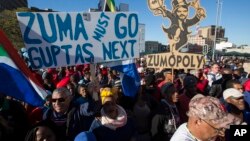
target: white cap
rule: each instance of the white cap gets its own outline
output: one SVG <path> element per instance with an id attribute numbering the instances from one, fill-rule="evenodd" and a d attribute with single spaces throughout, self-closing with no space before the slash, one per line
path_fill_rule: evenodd
<path id="1" fill-rule="evenodd" d="M 231 97 L 231 96 L 236 98 L 243 97 L 243 94 L 238 90 L 234 88 L 228 88 L 230 89 L 226 89 L 223 93 L 223 97 L 225 100 L 230 97 Z"/>

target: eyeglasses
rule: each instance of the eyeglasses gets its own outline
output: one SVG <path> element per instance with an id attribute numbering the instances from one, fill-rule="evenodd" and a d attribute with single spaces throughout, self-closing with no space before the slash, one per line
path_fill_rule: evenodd
<path id="1" fill-rule="evenodd" d="M 225 128 L 217 128 L 208 123 L 206 120 L 200 119 L 203 121 L 216 131 L 217 135 L 218 134 L 222 132 L 224 132 Z"/>
<path id="2" fill-rule="evenodd" d="M 64 98 L 59 98 L 57 99 L 51 99 L 51 102 L 54 103 L 57 101 L 60 103 L 65 102 L 66 99 Z"/>

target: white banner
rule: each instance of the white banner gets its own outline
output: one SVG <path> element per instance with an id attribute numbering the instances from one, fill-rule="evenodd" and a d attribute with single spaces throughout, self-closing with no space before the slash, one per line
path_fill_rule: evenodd
<path id="1" fill-rule="evenodd" d="M 32 68 L 36 69 L 57 67 L 74 65 L 77 64 L 93 63 L 123 60 L 139 57 L 139 26 L 138 15 L 135 13 L 120 12 L 116 13 L 106 12 L 80 13 L 50 12 L 43 12 L 39 13 L 33 12 L 18 12 L 17 16 L 21 29 L 24 41 L 31 63 Z"/>

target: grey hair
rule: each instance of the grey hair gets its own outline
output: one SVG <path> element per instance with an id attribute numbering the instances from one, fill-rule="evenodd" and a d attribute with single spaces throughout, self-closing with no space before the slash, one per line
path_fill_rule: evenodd
<path id="1" fill-rule="evenodd" d="M 53 91 L 53 93 L 58 93 L 62 94 L 63 93 L 67 95 L 65 96 L 71 96 L 71 95 L 70 91 L 66 88 L 64 87 L 60 87 L 62 88 L 58 88 Z"/>

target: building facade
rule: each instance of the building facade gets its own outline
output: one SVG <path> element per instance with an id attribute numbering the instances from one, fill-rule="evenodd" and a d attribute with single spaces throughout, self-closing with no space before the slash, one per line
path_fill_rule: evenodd
<path id="1" fill-rule="evenodd" d="M 193 51 L 198 52 L 202 52 L 202 49 L 204 45 L 208 46 L 211 50 L 214 46 L 215 34 L 215 26 L 213 25 L 210 26 L 200 27 L 197 29 L 196 35 L 190 35 L 188 41 L 188 43 L 192 45 L 193 47 Z M 225 37 L 225 28 L 221 27 L 223 26 L 218 26 L 216 30 L 217 31 L 216 36 L 216 44 L 219 44 L 223 42 L 227 42 L 228 40 L 229 39 Z"/>
<path id="2" fill-rule="evenodd" d="M 138 30 L 139 34 L 139 43 L 140 53 L 146 52 L 145 51 L 145 24 L 139 24 L 139 32 Z"/>
<path id="3" fill-rule="evenodd" d="M 209 46 L 213 46 L 214 41 L 208 38 L 204 38 L 204 37 L 198 34 L 196 35 L 191 35 L 189 38 L 188 43 L 192 44 L 196 44 L 200 46 L 209 45 Z"/>
<path id="4" fill-rule="evenodd" d="M 162 44 L 157 41 L 146 41 L 145 44 L 145 54 L 158 53 L 169 52 L 169 46 L 165 45 Z"/>
<path id="5" fill-rule="evenodd" d="M 212 26 L 200 27 L 198 30 L 198 35 L 200 35 L 200 36 L 209 40 L 210 40 L 214 41 L 215 37 L 215 27 L 217 26 L 213 25 L 210 25 Z M 224 41 L 227 42 L 228 40 L 229 39 L 225 37 L 225 28 L 221 27 L 223 26 L 218 26 L 216 29 L 217 33 L 216 34 L 216 39 L 217 43 Z"/>
<path id="6" fill-rule="evenodd" d="M 146 41 L 145 44 L 145 51 L 147 54 L 150 53 L 155 53 L 159 52 L 159 42 L 157 41 Z"/>

